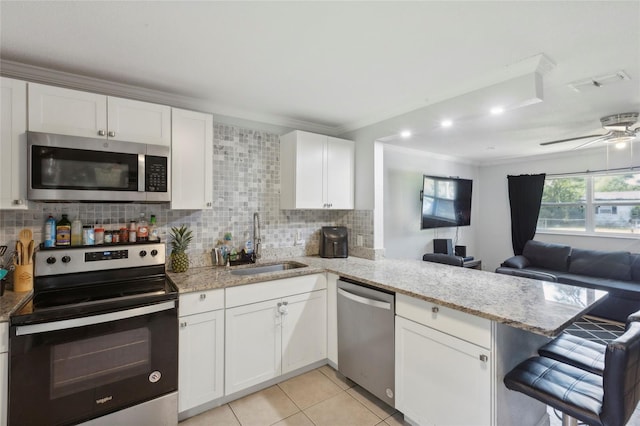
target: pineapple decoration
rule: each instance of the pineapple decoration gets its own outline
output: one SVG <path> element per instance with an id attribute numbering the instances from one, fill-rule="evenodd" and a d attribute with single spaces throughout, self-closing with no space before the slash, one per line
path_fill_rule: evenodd
<path id="1" fill-rule="evenodd" d="M 171 243 L 172 249 L 171 258 L 172 270 L 177 273 L 186 271 L 189 267 L 189 256 L 185 253 L 193 237 L 192 232 L 185 224 L 180 227 L 171 227 L 170 237 L 173 239 Z"/>

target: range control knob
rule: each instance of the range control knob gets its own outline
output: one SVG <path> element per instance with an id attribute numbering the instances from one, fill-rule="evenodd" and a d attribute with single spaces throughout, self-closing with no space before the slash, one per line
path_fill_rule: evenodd
<path id="1" fill-rule="evenodd" d="M 140 256 L 141 257 L 145 257 L 147 254 L 146 250 L 141 250 L 139 254 Z"/>
<path id="2" fill-rule="evenodd" d="M 64 263 L 69 263 L 71 260 L 70 256 L 66 255 L 62 257 L 61 261 Z"/>
<path id="3" fill-rule="evenodd" d="M 56 263 L 56 258 L 52 256 L 51 256 L 46 259 L 46 263 L 51 265 Z"/>
<path id="4" fill-rule="evenodd" d="M 153 257 L 157 256 L 158 252 L 156 249 L 153 249 L 150 254 L 151 254 L 152 258 Z"/>

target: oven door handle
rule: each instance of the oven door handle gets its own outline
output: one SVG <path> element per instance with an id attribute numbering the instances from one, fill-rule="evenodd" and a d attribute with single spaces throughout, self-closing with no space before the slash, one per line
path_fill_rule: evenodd
<path id="1" fill-rule="evenodd" d="M 27 335 L 55 331 L 104 323 L 155 313 L 176 308 L 176 300 L 120 311 L 90 316 L 71 319 L 21 326 L 16 326 L 16 336 Z"/>

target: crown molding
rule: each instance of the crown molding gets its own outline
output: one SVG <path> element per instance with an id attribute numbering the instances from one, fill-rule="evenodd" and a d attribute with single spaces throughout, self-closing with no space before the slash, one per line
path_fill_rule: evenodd
<path id="1" fill-rule="evenodd" d="M 338 135 L 335 127 L 280 116 L 258 113 L 243 109 L 221 105 L 211 100 L 185 96 L 87 76 L 32 65 L 8 60 L 0 60 L 0 75 L 32 82 L 109 95 L 156 103 L 214 114 L 219 121 L 231 124 L 238 124 L 281 134 L 293 130 L 302 130 L 334 136 Z"/>

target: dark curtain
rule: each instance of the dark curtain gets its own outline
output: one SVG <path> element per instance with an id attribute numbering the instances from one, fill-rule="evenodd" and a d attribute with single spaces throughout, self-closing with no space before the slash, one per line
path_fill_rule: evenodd
<path id="1" fill-rule="evenodd" d="M 526 242 L 534 238 L 538 219 L 544 186 L 545 174 L 539 174 L 537 175 L 528 175 L 508 176 L 508 183 L 509 197 L 511 212 L 511 222 L 512 244 L 515 255 L 521 255 Z"/>

